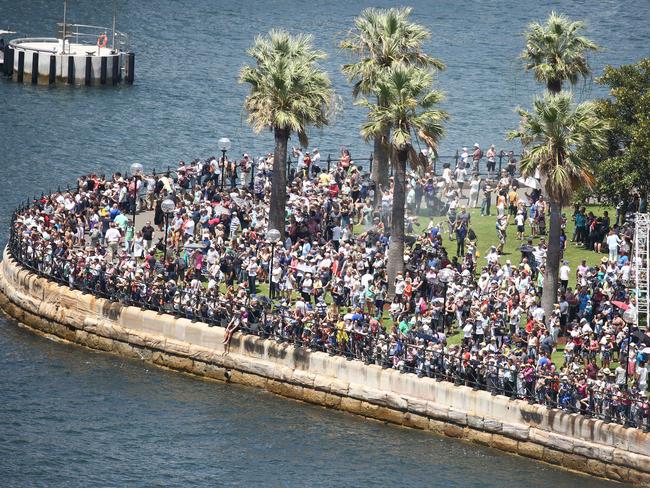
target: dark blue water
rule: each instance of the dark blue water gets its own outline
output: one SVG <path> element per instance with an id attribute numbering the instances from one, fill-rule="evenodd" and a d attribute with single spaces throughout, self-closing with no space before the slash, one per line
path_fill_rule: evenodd
<path id="1" fill-rule="evenodd" d="M 601 484 L 519 458 L 418 432 L 388 426 L 278 398 L 263 392 L 234 386 L 209 383 L 36 337 L 0 318 L 0 478 L 3 486 L 172 485 L 363 486 L 385 484 L 420 486 L 574 486 L 578 483 Z M 257 154 L 272 149 L 270 133 L 253 134 L 246 124 L 242 106 L 247 87 L 236 83 L 246 50 L 256 35 L 275 27 L 314 33 L 316 45 L 330 55 L 324 64 L 345 107 L 329 128 L 311 132 L 311 145 L 334 155 L 342 145 L 350 147 L 354 156 L 367 157 L 371 149 L 357 136 L 364 110 L 353 106 L 339 67 L 345 60 L 336 45 L 364 5 L 360 2 L 329 0 L 319 2 L 174 0 L 119 1 L 118 29 L 131 33 L 136 54 L 136 85 L 113 88 L 39 87 L 0 82 L 0 163 L 3 191 L 0 195 L 0 240 L 4 242 L 10 212 L 23 198 L 72 182 L 76 173 L 123 170 L 135 161 L 161 169 L 180 160 L 216 154 L 216 140 L 225 135 L 233 141 L 233 151 Z M 606 49 L 591 59 L 597 76 L 607 64 L 631 63 L 648 54 L 649 18 L 647 1 L 559 2 L 515 1 L 411 1 L 415 18 L 434 32 L 426 50 L 448 64 L 437 85 L 448 94 L 444 107 L 453 115 L 440 151 L 449 155 L 462 145 L 510 147 L 503 135 L 517 124 L 514 107 L 527 104 L 541 89 L 521 68 L 522 31 L 530 20 L 543 18 L 554 8 L 588 21 L 590 37 Z M 13 28 L 23 35 L 53 35 L 62 15 L 62 2 L 45 0 L 0 0 L 0 28 Z M 109 26 L 112 13 L 112 1 L 69 0 L 69 21 Z M 604 95 L 605 91 L 589 82 L 574 89 L 579 100 Z M 372 6 L 388 6 L 393 2 L 378 0 Z"/>

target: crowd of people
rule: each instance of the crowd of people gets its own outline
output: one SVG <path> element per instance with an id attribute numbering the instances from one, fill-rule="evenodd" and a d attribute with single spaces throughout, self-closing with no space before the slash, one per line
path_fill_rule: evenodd
<path id="1" fill-rule="evenodd" d="M 406 268 L 389 287 L 386 271 L 393 183 L 377 189 L 345 149 L 330 171 L 324 170 L 318 151 L 293 150 L 299 162 L 288 183 L 285 237 L 276 243 L 266 238 L 273 154 L 258 158 L 252 172 L 252 158 L 195 160 L 164 174 L 128 175 L 86 175 L 78 179 L 76 188 L 44 196 L 15 213 L 10 245 L 14 258 L 63 283 L 122 301 L 227 328 L 226 344 L 237 330 L 424 376 L 444 379 L 501 394 L 640 427 L 650 426 L 650 407 L 647 396 L 649 337 L 633 328 L 623 311 L 635 305 L 630 289 L 632 224 L 610 223 L 607 215 L 597 218 L 578 207 L 573 217 L 576 229 L 572 240 L 602 254 L 596 265 L 563 261 L 557 305 L 551 317 L 545 316 L 540 301 L 546 255 L 545 216 L 548 210 L 538 189 L 524 195 L 510 167 L 495 175 L 493 145 L 484 156 L 477 145 L 473 154 L 461 155 L 455 168 L 445 167 L 439 176 L 430 168 L 408 174 Z M 481 214 L 488 215 L 495 205 L 497 241 L 481 255 L 468 208 L 476 207 L 482 193 Z M 462 173 L 477 156 L 491 163 L 489 176 L 482 180 L 477 172 L 466 189 Z M 502 256 L 506 231 L 512 223 L 522 244 L 520 259 Z M 175 210 L 165 213 L 165 200 L 173 201 Z M 600 220 L 597 232 L 592 235 L 592 222 Z"/>

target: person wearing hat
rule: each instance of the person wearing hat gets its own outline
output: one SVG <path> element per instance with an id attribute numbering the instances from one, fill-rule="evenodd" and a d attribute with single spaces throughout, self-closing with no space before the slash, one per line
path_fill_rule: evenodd
<path id="1" fill-rule="evenodd" d="M 479 171 L 479 167 L 481 158 L 483 157 L 483 153 L 478 143 L 474 143 L 473 153 L 472 154 L 472 158 L 473 166 L 472 171 L 478 173 Z"/>

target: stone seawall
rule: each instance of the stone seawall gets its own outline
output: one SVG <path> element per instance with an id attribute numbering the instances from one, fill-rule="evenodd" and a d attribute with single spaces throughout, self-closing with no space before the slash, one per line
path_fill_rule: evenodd
<path id="1" fill-rule="evenodd" d="M 280 395 L 385 421 L 467 440 L 581 472 L 641 486 L 650 486 L 650 434 L 630 428 L 538 406 L 462 386 L 389 370 L 340 357 L 236 333 L 227 351 L 223 343 L 224 329 L 133 307 L 129 307 L 61 286 L 40 277 L 17 264 L 5 250 L 0 269 L 0 307 L 10 316 L 41 333 L 54 336 L 92 348 L 143 360 L 161 366 L 210 378 L 261 387 Z"/>

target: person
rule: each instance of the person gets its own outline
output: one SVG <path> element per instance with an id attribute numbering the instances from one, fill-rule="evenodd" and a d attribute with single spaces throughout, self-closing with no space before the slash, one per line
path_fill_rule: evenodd
<path id="1" fill-rule="evenodd" d="M 312 348 L 427 376 L 452 377 L 459 374 L 479 388 L 508 392 L 514 397 L 524 397 L 522 367 L 530 358 L 534 377 L 531 400 L 553 407 L 561 396 L 564 408 L 578 408 L 579 399 L 553 391 L 558 372 L 567 391 L 580 392 L 582 410 L 600 418 L 610 407 L 598 390 L 600 378 L 609 378 L 608 366 L 626 355 L 628 335 L 638 342 L 634 329 L 629 333 L 620 308 L 611 306 L 614 299 L 632 305 L 635 297 L 623 286 L 630 278 L 630 245 L 625 236 L 632 236 L 632 227 L 617 229 L 620 241 L 617 260 L 586 259 L 576 270 L 577 292 L 567 287 L 572 272 L 569 252 L 560 272 L 562 287 L 558 305 L 547 318 L 540 304 L 546 260 L 546 243 L 521 245 L 521 259 L 501 263 L 497 247 L 491 245 L 483 263 L 474 244 L 462 244 L 475 240 L 466 207 L 457 208 L 459 200 L 454 184 L 444 190 L 450 212 L 451 239 L 444 230 L 444 222 L 431 222 L 422 230 L 414 226 L 405 237 L 404 267 L 398 280 L 390 284 L 387 267 L 390 236 L 380 214 L 371 209 L 366 220 L 374 224 L 357 236 L 350 227 L 360 221 L 357 205 L 373 205 L 372 196 L 362 191 L 358 173 L 335 168 L 321 184 L 321 176 L 307 175 L 288 187 L 286 234 L 275 249 L 272 269 L 267 235 L 271 171 L 262 172 L 254 195 L 243 189 L 221 192 L 210 177 L 183 192 L 172 178 L 156 192 L 157 199 L 174 198 L 177 209 L 171 222 L 177 246 L 166 259 L 158 260 L 155 252 L 140 256 L 139 232 L 133 242 L 133 256 L 118 249 L 115 253 L 89 230 L 103 227 L 112 242 L 110 213 L 114 219 L 122 212 L 115 206 L 123 186 L 121 177 L 99 183 L 103 188 L 95 190 L 94 178 L 79 178 L 80 191 L 56 192 L 15 215 L 9 247 L 14 257 L 37 264 L 42 272 L 74 286 L 86 286 L 125 298 L 129 304 L 226 325 L 226 344 L 236 329 L 260 334 L 255 283 L 271 278 L 273 305 L 288 310 L 268 315 L 263 333 Z M 628 373 L 638 390 L 647 384 L 643 354 L 632 343 Z M 610 381 L 606 387 L 614 395 L 623 393 L 632 406 L 642 398 L 634 388 L 625 391 L 624 379 L 619 385 Z M 565 336 L 565 364 L 555 364 L 552 356 L 559 334 Z M 450 332 L 463 332 L 463 344 L 449 345 L 440 326 Z M 620 412 L 616 421 L 641 425 L 629 407 Z M 499 183 L 501 208 L 513 181 L 506 175 Z M 207 252 L 183 249 L 183 241 L 208 243 Z M 427 174 L 408 177 L 410 187 L 437 178 Z M 453 270 L 453 279 L 443 285 L 438 278 L 441 268 Z M 497 226 L 507 223 L 509 213 L 500 210 Z M 516 217 L 526 215 L 524 206 L 518 200 Z M 387 187 L 387 213 L 390 209 L 393 188 Z M 95 280 L 102 265 L 106 267 L 101 283 Z M 124 236 L 113 221 L 118 244 Z M 185 171 L 188 181 L 192 182 L 192 162 Z M 395 286 L 396 298 L 390 302 L 389 285 Z M 382 321 L 385 304 L 390 305 L 390 316 Z M 602 228 L 610 231 L 605 214 L 601 219 Z M 448 245 L 456 238 L 456 257 Z M 502 253 L 506 240 L 497 233 Z M 600 353 L 601 368 L 595 360 Z"/>
<path id="2" fill-rule="evenodd" d="M 647 366 L 645 361 L 641 361 L 636 369 L 636 378 L 638 390 L 641 395 L 645 395 L 647 390 L 648 370 Z"/>
<path id="3" fill-rule="evenodd" d="M 473 164 L 472 171 L 478 173 L 479 171 L 480 161 L 483 156 L 483 153 L 478 143 L 475 143 L 473 148 L 472 159 Z"/>
<path id="4" fill-rule="evenodd" d="M 559 270 L 559 275 L 561 287 L 561 291 L 564 292 L 567 290 L 571 269 L 567 260 L 564 260 Z"/>
<path id="5" fill-rule="evenodd" d="M 488 182 L 485 183 L 483 190 L 483 199 L 481 207 L 481 216 L 490 216 L 490 211 L 493 188 Z"/>
<path id="6" fill-rule="evenodd" d="M 246 309 L 242 307 L 239 310 L 235 311 L 231 319 L 226 328 L 226 331 L 223 343 L 229 345 L 231 339 L 234 332 L 242 326 L 246 322 L 247 314 Z"/>
<path id="7" fill-rule="evenodd" d="M 457 247 L 456 256 L 463 257 L 465 254 L 465 241 L 467 234 L 467 221 L 459 217 L 455 223 L 455 236 L 457 243 Z"/>
<path id="8" fill-rule="evenodd" d="M 503 254 L 504 248 L 506 241 L 506 237 L 508 222 L 508 215 L 501 215 L 497 217 L 496 229 L 497 231 L 497 236 L 499 243 L 498 248 L 497 246 L 497 251 L 499 255 Z"/>
<path id="9" fill-rule="evenodd" d="M 515 151 L 509 151 L 508 156 L 507 172 L 510 176 L 513 179 L 516 172 L 516 168 L 517 162 L 514 152 Z"/>
<path id="10" fill-rule="evenodd" d="M 618 250 L 621 240 L 616 233 L 614 229 L 610 229 L 610 230 L 606 238 L 606 242 L 608 247 L 608 256 L 610 262 L 616 262 L 618 258 Z"/>
<path id="11" fill-rule="evenodd" d="M 252 295 L 256 294 L 256 279 L 259 267 L 258 262 L 256 258 L 252 256 L 246 269 L 247 275 L 248 276 L 249 292 Z"/>
<path id="12" fill-rule="evenodd" d="M 496 164 L 496 155 L 495 144 L 491 144 L 486 153 L 487 161 L 487 170 L 488 178 L 491 178 L 495 172 Z"/>
<path id="13" fill-rule="evenodd" d="M 463 147 L 459 158 L 457 164 L 457 168 L 465 169 L 467 167 L 468 163 L 469 155 L 467 147 Z"/>
<path id="14" fill-rule="evenodd" d="M 318 148 L 314 148 L 312 152 L 312 156 L 311 158 L 312 162 L 311 165 L 313 169 L 311 174 L 318 174 L 321 170 L 321 155 Z"/>
<path id="15" fill-rule="evenodd" d="M 459 195 L 462 196 L 463 189 L 466 175 L 467 175 L 467 170 L 463 168 L 459 167 L 455 170 L 456 185 L 457 184 L 459 191 Z"/>
<path id="16" fill-rule="evenodd" d="M 109 259 L 111 262 L 116 258 L 119 247 L 119 243 L 121 238 L 121 234 L 115 223 L 111 222 L 105 236 L 105 239 L 107 243 Z"/>
<path id="17" fill-rule="evenodd" d="M 132 246 L 135 235 L 134 229 L 134 224 L 133 220 L 129 219 L 126 228 L 124 232 L 124 249 L 127 253 L 132 251 Z"/>
<path id="18" fill-rule="evenodd" d="M 517 230 L 517 237 L 520 241 L 524 239 L 525 229 L 525 221 L 526 219 L 524 214 L 522 210 L 520 210 L 516 213 L 515 218 L 515 222 Z"/>
<path id="19" fill-rule="evenodd" d="M 481 180 L 479 175 L 476 171 L 472 176 L 472 180 L 470 182 L 470 190 L 468 198 L 468 206 L 475 209 L 478 205 L 479 195 Z"/>
<path id="20" fill-rule="evenodd" d="M 133 256 L 139 259 L 144 257 L 145 249 L 143 236 L 142 231 L 137 231 L 133 243 Z"/>
<path id="21" fill-rule="evenodd" d="M 147 221 L 145 225 L 141 231 L 143 239 L 143 245 L 144 249 L 148 252 L 152 247 L 153 242 L 153 238 L 155 230 L 150 221 Z"/>

